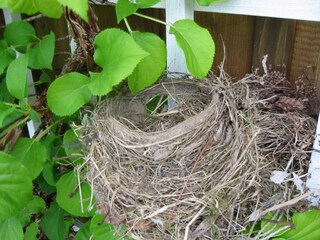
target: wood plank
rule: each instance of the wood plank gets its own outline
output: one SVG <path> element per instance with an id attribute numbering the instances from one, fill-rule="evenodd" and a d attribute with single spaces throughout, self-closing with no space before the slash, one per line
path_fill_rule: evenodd
<path id="1" fill-rule="evenodd" d="M 268 54 L 268 64 L 270 64 L 274 67 L 281 66 L 283 65 L 288 66 L 289 61 L 290 49 L 292 48 L 293 42 L 295 24 L 295 20 L 287 20 L 271 18 L 267 18 L 257 17 L 255 21 L 255 32 L 253 50 L 253 67 L 256 68 L 262 69 L 261 61 L 262 61 L 264 55 Z"/>
<path id="2" fill-rule="evenodd" d="M 167 68 L 169 72 L 188 73 L 185 57 L 182 50 L 178 46 L 175 39 L 174 35 L 169 33 L 169 27 L 166 31 L 167 55 Z M 194 11 L 193 0 L 176 0 L 174 1 L 166 1 L 166 22 L 173 23 L 179 20 L 187 18 L 194 20 Z"/>
<path id="3" fill-rule="evenodd" d="M 291 82 L 293 83 L 298 80 L 299 76 L 301 76 L 307 70 L 309 78 L 315 81 L 315 85 L 317 88 L 320 97 L 320 33 L 320 24 L 315 22 L 297 21 L 296 28 L 293 50 L 292 53 L 290 70 L 289 77 Z"/>
<path id="4" fill-rule="evenodd" d="M 280 18 L 289 19 L 296 19 L 314 21 L 320 21 L 320 5 L 318 0 L 304 0 L 303 2 L 299 0 L 257 0 L 226 0 L 222 2 L 216 2 L 208 6 L 199 6 L 195 0 L 195 10 L 198 11 L 219 13 L 234 14 L 254 16 L 259 16 Z M 163 0 L 153 7 L 160 8 L 166 8 L 165 0 Z M 116 2 L 116 0 L 108 0 L 112 2 Z M 173 0 L 166 0 L 171 1 Z"/>
<path id="5" fill-rule="evenodd" d="M 225 71 L 233 77 L 240 80 L 246 73 L 251 72 L 252 60 L 253 31 L 254 29 L 254 17 L 237 15 L 204 13 L 196 12 L 195 17 L 196 22 L 203 27 L 207 28 L 213 37 L 216 45 L 216 53 L 214 63 L 212 70 L 217 73 L 218 69 L 217 67 L 222 61 L 224 57 L 223 45 L 222 40 L 226 48 L 226 54 Z"/>
<path id="6" fill-rule="evenodd" d="M 53 19 L 45 17 L 37 19 L 35 19 L 32 23 L 36 29 L 37 35 L 41 37 L 47 34 L 51 31 L 55 32 L 56 39 L 62 38 L 68 36 L 68 31 L 66 22 L 64 18 L 63 17 L 57 20 L 58 19 Z M 69 40 L 70 39 L 66 38 L 63 40 L 56 41 L 55 52 L 56 54 L 53 60 L 53 70 L 54 68 L 56 74 L 59 74 L 66 61 L 67 58 L 68 60 L 69 55 L 63 53 L 69 52 L 70 51 Z"/>

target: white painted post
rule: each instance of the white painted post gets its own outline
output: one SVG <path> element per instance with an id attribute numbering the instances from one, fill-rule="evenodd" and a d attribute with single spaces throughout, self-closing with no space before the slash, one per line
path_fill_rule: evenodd
<path id="1" fill-rule="evenodd" d="M 167 46 L 167 67 L 169 72 L 186 73 L 188 72 L 186 67 L 186 63 L 184 55 L 181 49 L 177 45 L 174 35 L 169 33 L 170 28 L 167 28 L 166 36 Z M 194 0 L 167 0 L 165 8 L 166 10 L 166 22 L 172 24 L 176 21 L 182 19 L 188 18 L 194 20 Z"/>
<path id="2" fill-rule="evenodd" d="M 21 15 L 12 13 L 11 12 L 8 8 L 4 8 L 3 11 L 5 22 L 6 24 L 10 24 L 12 22 L 17 20 L 21 20 Z M 40 125 L 32 121 L 28 121 L 27 124 L 27 126 L 30 138 L 31 138 L 34 136 L 35 132 L 39 126 Z M 31 70 L 28 69 L 27 74 L 27 78 L 28 84 L 32 85 L 33 83 L 33 78 Z M 30 87 L 29 89 L 28 87 L 28 93 L 32 95 L 33 95 L 36 93 L 34 87 Z M 31 100 L 35 100 L 35 96 L 34 98 L 31 98 Z M 18 56 L 20 55 L 17 52 Z"/>

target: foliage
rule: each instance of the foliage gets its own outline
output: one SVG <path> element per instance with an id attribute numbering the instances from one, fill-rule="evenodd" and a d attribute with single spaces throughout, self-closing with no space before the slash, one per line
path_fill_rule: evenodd
<path id="1" fill-rule="evenodd" d="M 258 233 L 266 238 L 263 239 L 284 240 L 298 240 L 302 239 L 315 240 L 319 239 L 320 233 L 320 210 L 316 209 L 312 209 L 305 212 L 297 212 L 292 215 L 291 220 L 288 220 L 283 216 L 279 219 L 275 213 L 270 213 L 265 216 L 262 221 L 260 221 L 258 226 L 254 229 L 254 233 Z"/>
<path id="2" fill-rule="evenodd" d="M 122 226 L 118 227 L 105 223 L 103 215 L 96 214 L 95 199 L 88 184 L 84 180 L 85 168 L 83 168 L 82 150 L 78 138 L 78 131 L 72 128 L 76 124 L 82 124 L 85 115 L 84 104 L 95 104 L 95 96 L 110 97 L 112 92 L 122 81 L 127 81 L 130 90 L 134 94 L 155 83 L 163 73 L 166 67 L 166 47 L 164 41 L 153 33 L 144 33 L 132 30 L 126 18 L 132 14 L 136 14 L 167 26 L 176 38 L 178 46 L 183 50 L 189 71 L 197 77 L 201 78 L 205 77 L 212 65 L 215 50 L 213 41 L 208 31 L 190 20 L 184 19 L 171 24 L 136 13 L 138 9 L 149 8 L 161 0 L 119 0 L 116 6 L 117 22 L 125 21 L 128 32 L 115 28 L 103 30 L 94 39 L 95 50 L 93 58 L 97 68 L 89 72 L 71 72 L 53 78 L 52 63 L 55 52 L 56 35 L 52 32 L 40 38 L 31 24 L 25 21 L 14 21 L 5 27 L 3 37 L 0 41 L 0 131 L 0 203 L 0 239 L 37 239 L 41 233 L 54 240 L 66 239 L 70 232 L 70 226 L 81 220 L 82 227 L 74 239 L 88 239 L 92 236 L 96 239 L 122 239 L 126 229 Z M 9 7 L 12 12 L 30 14 L 40 13 L 50 18 L 60 18 L 63 12 L 63 7 L 67 7 L 75 12 L 85 21 L 89 21 L 88 11 L 89 7 L 87 0 L 72 1 L 66 0 L 0 0 L 0 8 Z M 22 128 L 31 120 L 40 126 L 33 138 L 21 137 Z M 27 82 L 27 75 L 32 69 L 42 73 L 35 83 Z M 30 93 L 30 86 L 41 85 L 37 92 L 36 100 Z M 199 4 L 209 4 L 214 1 L 199 2 Z"/>

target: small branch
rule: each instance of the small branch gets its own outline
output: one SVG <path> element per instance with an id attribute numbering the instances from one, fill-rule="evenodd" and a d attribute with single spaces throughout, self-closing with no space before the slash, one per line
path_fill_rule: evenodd
<path id="1" fill-rule="evenodd" d="M 26 116 L 25 118 L 18 122 L 15 122 L 15 123 L 11 125 L 3 131 L 0 134 L 0 139 L 6 135 L 6 134 L 15 128 L 20 126 L 27 122 L 29 120 L 29 116 Z"/>
<path id="2" fill-rule="evenodd" d="M 161 24 L 163 25 L 170 26 L 172 25 L 161 20 L 148 16 L 138 13 L 134 13 L 134 15 L 150 20 Z"/>
<path id="3" fill-rule="evenodd" d="M 83 157 L 83 155 L 81 154 L 72 154 L 72 155 L 60 157 L 54 157 L 53 160 L 58 161 L 65 160 L 70 158 L 74 158 Z"/>
<path id="4" fill-rule="evenodd" d="M 126 18 L 124 18 L 124 21 L 127 28 L 130 34 L 132 34 L 132 30 Z"/>

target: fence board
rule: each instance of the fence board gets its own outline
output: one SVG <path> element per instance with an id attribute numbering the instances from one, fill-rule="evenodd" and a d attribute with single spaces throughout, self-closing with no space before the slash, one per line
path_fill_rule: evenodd
<path id="1" fill-rule="evenodd" d="M 246 73 L 251 72 L 252 58 L 253 31 L 254 29 L 254 17 L 248 16 L 224 14 L 214 14 L 210 13 L 196 12 L 195 17 L 196 22 L 210 31 L 215 40 L 216 48 L 216 55 L 213 70 L 217 72 L 217 67 L 222 61 L 224 56 L 222 40 L 226 48 L 226 54 L 225 71 L 233 77 L 237 79 L 242 78 Z"/>
<path id="2" fill-rule="evenodd" d="M 315 22 L 297 21 L 295 35 L 294 43 L 292 52 L 292 56 L 289 75 L 292 82 L 296 81 L 298 78 L 300 76 L 307 70 L 309 77 L 314 80 L 317 87 L 319 96 L 320 96 L 320 60 L 320 24 Z"/>
<path id="3" fill-rule="evenodd" d="M 285 64 L 284 65 L 288 66 L 290 53 L 291 51 L 294 35 L 295 20 L 287 20 L 271 18 L 267 18 L 257 17 L 255 23 L 255 33 L 253 49 L 253 59 L 252 64 L 254 68 L 259 67 L 261 70 L 261 61 L 264 55 L 268 54 L 268 64 L 271 64 L 273 67 Z"/>

